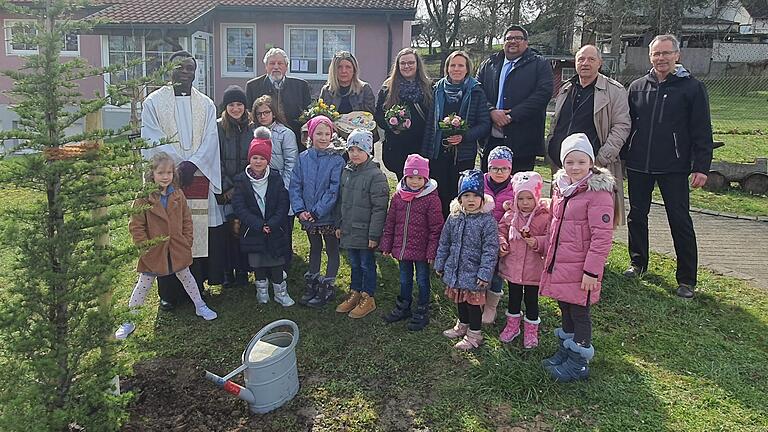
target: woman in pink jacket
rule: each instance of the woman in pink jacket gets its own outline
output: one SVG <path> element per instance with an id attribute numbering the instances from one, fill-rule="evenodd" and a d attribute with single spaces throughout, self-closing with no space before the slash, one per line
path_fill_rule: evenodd
<path id="1" fill-rule="evenodd" d="M 590 314 L 590 307 L 599 300 L 605 262 L 611 249 L 613 228 L 613 195 L 614 179 L 608 170 L 594 167 L 594 150 L 586 135 L 581 132 L 569 136 L 563 141 L 560 155 L 564 168 L 555 175 L 553 183 L 552 219 L 550 227 L 549 240 L 541 281 L 541 293 L 558 301 L 562 317 L 562 327 L 554 331 L 560 340 L 559 350 L 551 357 L 543 361 L 543 365 L 557 382 L 564 382 L 586 379 L 589 375 L 588 362 L 594 357 L 594 348 L 591 343 L 592 324 Z"/>
<path id="2" fill-rule="evenodd" d="M 520 335 L 521 313 L 521 301 L 525 303 L 525 312 L 523 346 L 528 349 L 538 346 L 538 331 L 540 320 L 539 316 L 538 297 L 539 283 L 543 268 L 543 256 L 547 249 L 547 236 L 550 219 L 549 214 L 549 200 L 540 198 L 543 182 L 541 176 L 533 171 L 516 173 L 511 180 L 515 192 L 513 200 L 504 203 L 507 210 L 499 224 L 500 256 L 498 274 L 508 282 L 509 299 L 507 313 L 506 325 L 500 336 L 501 342 L 508 343 Z"/>

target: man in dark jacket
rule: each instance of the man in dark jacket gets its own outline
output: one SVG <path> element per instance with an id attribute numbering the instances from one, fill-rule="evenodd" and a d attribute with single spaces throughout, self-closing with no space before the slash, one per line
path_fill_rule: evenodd
<path id="1" fill-rule="evenodd" d="M 288 127 L 295 133 L 300 152 L 306 148 L 301 141 L 301 125 L 298 120 L 301 114 L 311 102 L 311 98 L 309 86 L 305 80 L 286 76 L 289 60 L 285 51 L 279 48 L 272 48 L 265 53 L 264 62 L 266 74 L 249 80 L 246 85 L 247 109 L 251 112 L 255 100 L 262 95 L 270 95 L 280 111 L 284 114 Z"/>
<path id="2" fill-rule="evenodd" d="M 491 134 L 483 148 L 481 165 L 483 172 L 487 171 L 487 162 L 489 151 L 498 146 L 505 145 L 514 151 L 513 172 L 528 171 L 533 169 L 536 156 L 543 155 L 546 112 L 546 107 L 553 94 L 553 76 L 551 64 L 536 51 L 528 47 L 528 33 L 522 26 L 512 25 L 505 32 L 503 51 L 493 55 L 483 62 L 477 72 L 477 79 L 482 83 L 486 96 L 493 126 Z"/>
<path id="3" fill-rule="evenodd" d="M 654 38 L 649 46 L 649 56 L 653 67 L 648 74 L 634 81 L 629 88 L 629 102 L 632 125 L 630 137 L 623 150 L 627 170 L 630 207 L 628 218 L 628 231 L 631 266 L 624 274 L 629 277 L 637 277 L 647 270 L 649 257 L 648 220 L 652 192 L 657 182 L 663 198 L 677 258 L 677 296 L 691 299 L 697 280 L 697 249 L 695 233 L 689 211 L 689 174 L 691 187 L 698 188 L 705 184 L 711 163 L 713 147 L 711 122 L 707 92 L 703 84 L 677 63 L 680 57 L 679 42 L 673 35 L 659 35 Z"/>

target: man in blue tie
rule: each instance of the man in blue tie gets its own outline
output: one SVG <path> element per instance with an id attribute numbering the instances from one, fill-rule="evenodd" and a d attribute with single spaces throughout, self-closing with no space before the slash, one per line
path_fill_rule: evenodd
<path id="1" fill-rule="evenodd" d="M 503 50 L 491 56 L 482 63 L 477 73 L 477 79 L 481 82 L 489 103 L 489 109 L 493 125 L 491 135 L 487 140 L 483 148 L 481 167 L 483 171 L 487 171 L 487 162 L 489 151 L 498 146 L 505 145 L 513 150 L 513 173 L 533 170 L 536 156 L 544 154 L 544 136 L 547 104 L 553 95 L 553 76 L 551 64 L 535 50 L 528 47 L 528 32 L 521 25 L 512 25 L 505 30 Z"/>

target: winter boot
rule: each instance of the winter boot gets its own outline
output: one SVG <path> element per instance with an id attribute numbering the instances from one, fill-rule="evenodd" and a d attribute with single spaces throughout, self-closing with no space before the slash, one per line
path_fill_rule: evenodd
<path id="1" fill-rule="evenodd" d="M 504 343 L 508 343 L 514 340 L 520 333 L 521 314 L 519 313 L 513 315 L 506 311 L 506 325 L 499 337 L 500 341 Z"/>
<path id="2" fill-rule="evenodd" d="M 539 335 L 538 331 L 540 322 L 540 318 L 535 321 L 531 321 L 526 318 L 525 317 L 523 327 L 524 325 L 524 330 L 523 345 L 525 349 L 531 349 L 537 347 L 539 343 Z"/>
<path id="3" fill-rule="evenodd" d="M 495 323 L 496 316 L 497 310 L 497 306 L 504 292 L 496 293 L 489 290 L 486 293 L 486 302 L 483 310 L 482 319 L 482 325 L 491 325 Z"/>
<path id="4" fill-rule="evenodd" d="M 285 307 L 291 306 L 295 304 L 294 300 L 290 297 L 287 291 L 287 283 L 285 280 L 279 284 L 273 284 L 274 296 L 274 300 L 278 303 Z"/>
<path id="5" fill-rule="evenodd" d="M 363 292 L 360 297 L 360 300 L 355 308 L 350 311 L 348 315 L 350 318 L 357 319 L 362 318 L 373 312 L 376 308 L 375 298 L 371 296 L 366 292 Z"/>
<path id="6" fill-rule="evenodd" d="M 388 323 L 393 323 L 399 321 L 404 320 L 411 317 L 411 304 L 410 299 L 407 301 L 398 296 L 396 300 L 396 304 L 394 309 L 388 314 L 383 317 L 384 321 Z"/>
<path id="7" fill-rule="evenodd" d="M 299 304 L 306 306 L 310 299 L 316 296 L 319 283 L 318 281 L 317 274 L 310 274 L 308 273 L 304 275 L 305 284 L 306 284 L 304 293 L 300 299 Z"/>
<path id="8" fill-rule="evenodd" d="M 564 332 L 562 328 L 556 328 L 554 332 L 559 340 L 559 347 L 557 352 L 552 356 L 542 361 L 542 365 L 545 369 L 549 370 L 554 367 L 560 365 L 566 361 L 568 357 L 568 351 L 564 344 L 565 341 L 573 338 L 575 334 Z"/>
<path id="9" fill-rule="evenodd" d="M 459 338 L 464 336 L 467 332 L 469 324 L 465 324 L 457 320 L 453 328 L 443 331 L 443 335 L 451 339 Z"/>
<path id="10" fill-rule="evenodd" d="M 307 302 L 307 306 L 314 308 L 321 308 L 326 305 L 329 301 L 333 301 L 336 296 L 336 288 L 334 284 L 334 279 L 328 278 L 319 283 L 316 295 Z"/>
<path id="11" fill-rule="evenodd" d="M 349 294 L 345 300 L 336 307 L 336 312 L 341 313 L 348 313 L 354 309 L 357 306 L 361 299 L 361 293 L 355 290 L 351 290 Z"/>
<path id="12" fill-rule="evenodd" d="M 563 363 L 554 367 L 549 370 L 550 374 L 555 381 L 560 382 L 568 382 L 587 379 L 589 376 L 588 362 L 594 357 L 594 346 L 583 347 L 578 344 L 572 339 L 566 339 L 563 344 L 567 350 L 567 360 Z"/>
<path id="13" fill-rule="evenodd" d="M 257 298 L 259 303 L 265 304 L 269 302 L 269 281 L 265 279 L 266 280 L 259 280 L 255 281 L 255 285 L 257 292 Z"/>
<path id="14" fill-rule="evenodd" d="M 411 319 L 407 326 L 408 330 L 413 331 L 419 331 L 425 328 L 429 323 L 429 304 L 424 305 L 419 305 L 412 314 Z"/>
<path id="15" fill-rule="evenodd" d="M 466 334 L 462 340 L 455 344 L 455 348 L 460 350 L 467 351 L 472 350 L 478 347 L 482 344 L 483 340 L 482 330 L 468 330 Z"/>

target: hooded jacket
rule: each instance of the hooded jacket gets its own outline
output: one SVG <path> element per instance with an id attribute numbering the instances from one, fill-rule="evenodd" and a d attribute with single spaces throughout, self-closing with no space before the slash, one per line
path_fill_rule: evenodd
<path id="1" fill-rule="evenodd" d="M 280 175 L 277 171 L 270 170 L 265 197 L 264 214 L 259 208 L 248 173 L 244 170 L 236 178 L 235 194 L 233 196 L 233 207 L 237 216 L 241 220 L 240 237 L 240 250 L 244 253 L 268 253 L 275 257 L 282 257 L 288 254 L 288 237 L 292 233 L 283 231 L 289 210 L 288 195 Z M 269 226 L 271 230 L 270 235 L 263 232 L 263 226 Z"/>
<path id="2" fill-rule="evenodd" d="M 369 157 L 367 161 L 357 166 L 349 162 L 342 171 L 339 204 L 339 217 L 337 224 L 341 231 L 340 247 L 348 249 L 367 249 L 369 240 L 379 243 L 384 226 L 389 198 L 389 187 L 386 177 L 379 167 L 378 163 Z"/>
<path id="3" fill-rule="evenodd" d="M 653 70 L 644 76 L 634 81 L 629 87 L 629 103 L 632 126 L 629 139 L 622 152 L 627 169 L 652 174 L 700 172 L 708 175 L 712 158 L 713 150 L 712 128 L 707 91 L 702 83 L 697 80 L 681 65 L 677 65 L 676 70 L 668 75 L 665 81 L 659 83 Z"/>
<path id="4" fill-rule="evenodd" d="M 441 232 L 444 222 L 442 216 L 441 203 L 437 190 L 437 182 L 431 179 L 421 192 L 409 202 L 405 201 L 399 194 L 402 188 L 402 182 L 398 183 L 397 191 L 392 198 L 387 216 L 381 241 L 380 250 L 385 253 L 391 253 L 394 258 L 401 261 L 426 261 L 435 260 Z"/>
<path id="5" fill-rule="evenodd" d="M 299 155 L 292 173 L 289 187 L 290 205 L 296 216 L 305 211 L 309 212 L 314 216 L 315 222 L 301 222 L 306 226 L 324 226 L 336 224 L 334 212 L 338 196 L 342 170 L 346 164 L 338 149 L 330 148 L 321 151 L 314 147 L 310 147 Z"/>
<path id="6" fill-rule="evenodd" d="M 468 214 L 463 211 L 457 199 L 453 200 L 450 205 L 450 214 L 446 221 L 442 231 L 434 266 L 435 271 L 443 273 L 442 280 L 447 287 L 472 291 L 481 291 L 477 285 L 477 279 L 490 282 L 493 277 L 497 262 L 499 248 L 497 223 L 491 213 L 494 206 L 494 201 L 492 197 L 486 194 L 481 212 Z"/>
<path id="7" fill-rule="evenodd" d="M 563 302 L 584 306 L 596 303 L 600 296 L 605 262 L 612 246 L 613 224 L 613 194 L 614 180 L 608 169 L 598 167 L 596 172 L 569 197 L 563 196 L 557 184 L 558 180 L 566 174 L 561 168 L 554 176 L 548 246 L 540 283 L 540 294 Z M 581 284 L 584 273 L 597 278 L 597 288 L 593 291 L 582 291 Z"/>
<path id="8" fill-rule="evenodd" d="M 514 209 L 507 211 L 500 221 L 498 230 L 500 246 L 508 248 L 509 254 L 499 258 L 498 274 L 503 278 L 512 283 L 522 285 L 539 285 L 543 267 L 543 260 L 548 244 L 548 234 L 550 219 L 549 207 L 550 203 L 548 199 L 540 199 L 539 203 L 534 212 L 529 228 L 531 236 L 536 239 L 536 245 L 532 248 L 521 238 L 514 239 L 511 234 L 511 230 L 519 231 L 526 225 L 526 220 L 519 216 L 512 227 Z"/>

